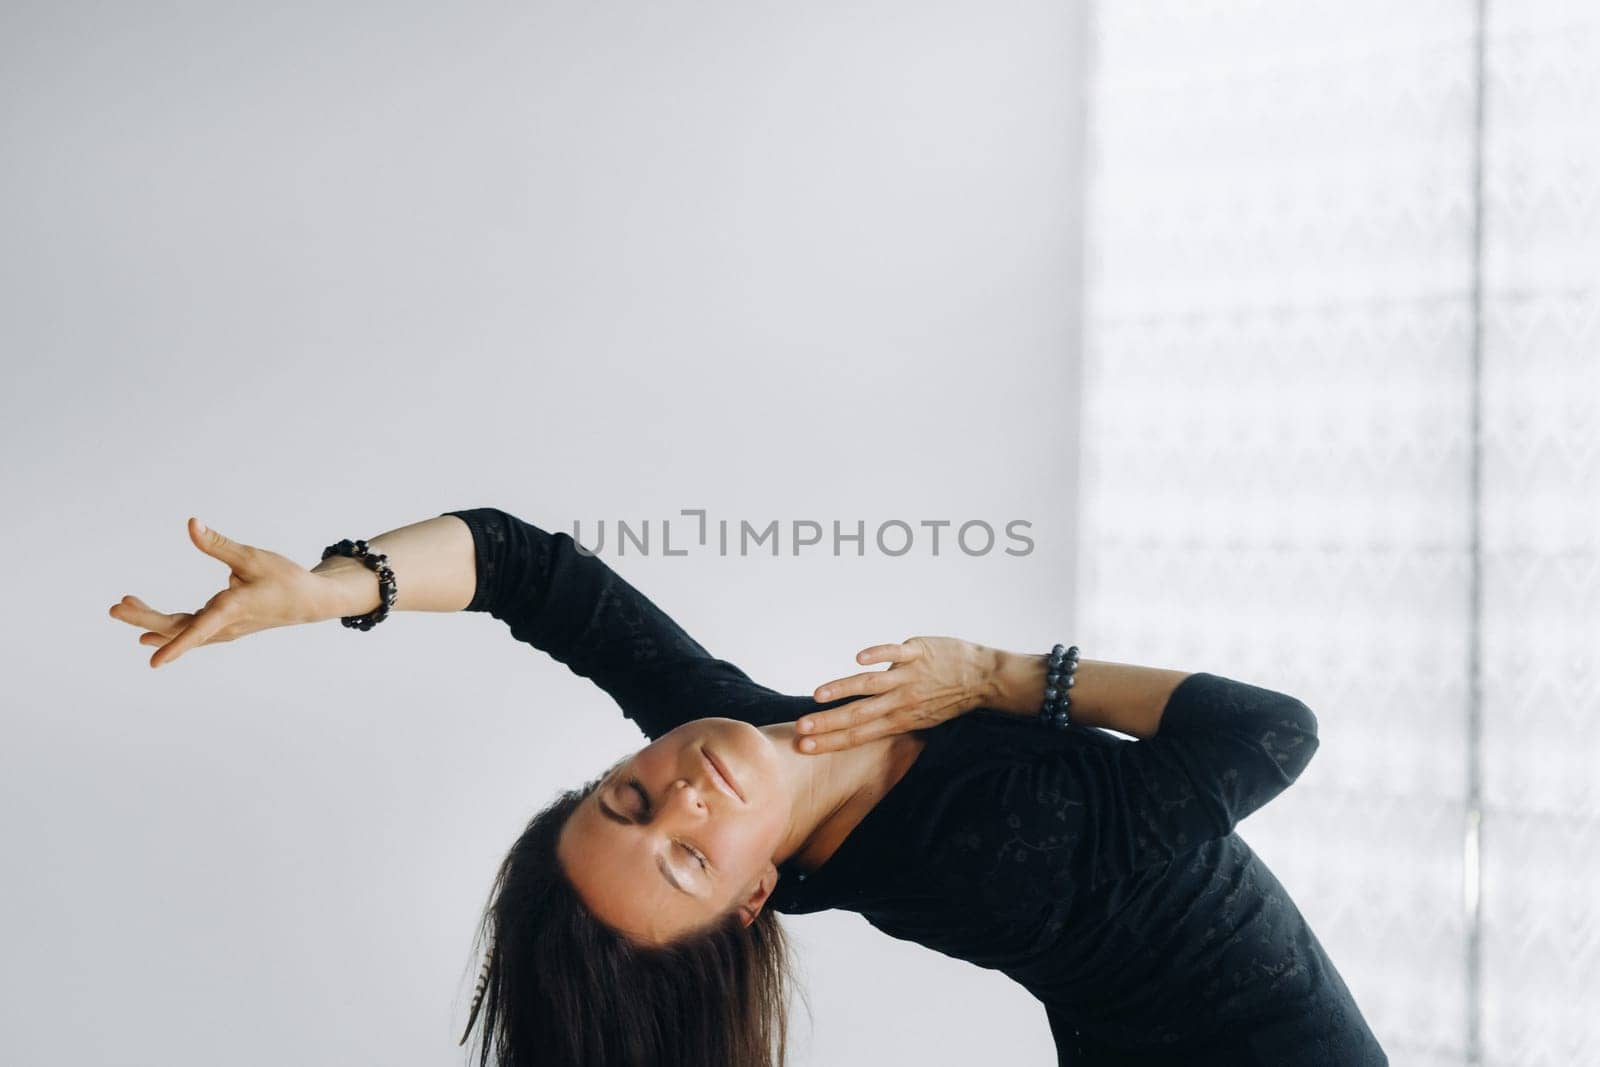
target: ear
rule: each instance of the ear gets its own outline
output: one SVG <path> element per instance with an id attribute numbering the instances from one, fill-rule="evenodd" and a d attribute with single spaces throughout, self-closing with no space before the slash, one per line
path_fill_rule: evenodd
<path id="1" fill-rule="evenodd" d="M 777 869 L 770 861 L 750 891 L 737 905 L 742 924 L 747 927 L 753 923 L 776 886 L 780 875 Z"/>

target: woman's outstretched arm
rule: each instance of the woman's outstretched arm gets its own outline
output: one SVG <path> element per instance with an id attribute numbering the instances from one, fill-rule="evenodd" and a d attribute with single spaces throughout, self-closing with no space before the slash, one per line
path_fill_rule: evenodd
<path id="1" fill-rule="evenodd" d="M 571 535 L 546 530 L 496 507 L 457 510 L 371 539 L 368 546 L 387 553 L 397 580 L 396 609 L 482 611 L 507 624 L 513 637 L 543 651 L 604 690 L 652 739 L 691 719 L 717 714 L 763 724 L 779 710 L 780 695 L 750 679 L 738 666 L 711 654 L 670 616 L 597 556 L 583 552 Z M 325 609 L 326 618 L 365 612 L 378 606 L 377 579 L 358 561 L 335 558 L 324 562 L 317 570 L 337 577 L 340 602 Z"/>

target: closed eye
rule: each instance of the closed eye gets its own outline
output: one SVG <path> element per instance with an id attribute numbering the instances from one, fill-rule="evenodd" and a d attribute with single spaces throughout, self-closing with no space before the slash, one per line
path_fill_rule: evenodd
<path id="1" fill-rule="evenodd" d="M 626 785 L 636 791 L 641 801 L 642 807 L 642 817 L 648 819 L 652 811 L 648 794 L 643 787 L 641 782 L 636 778 L 628 778 Z M 703 870 L 708 870 L 708 862 L 702 853 L 683 842 L 677 843 L 695 859 Z"/>
<path id="2" fill-rule="evenodd" d="M 635 790 L 640 798 L 642 805 L 642 817 L 649 819 L 652 810 L 649 798 L 641 783 L 635 778 L 631 778 L 627 780 L 627 785 Z"/>

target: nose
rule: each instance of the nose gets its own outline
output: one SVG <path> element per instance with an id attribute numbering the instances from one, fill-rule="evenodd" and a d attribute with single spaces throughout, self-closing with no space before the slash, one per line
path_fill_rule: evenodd
<path id="1" fill-rule="evenodd" d="M 706 790 L 684 777 L 675 782 L 669 794 L 668 803 L 681 808 L 686 808 L 697 814 L 703 815 L 709 812 L 703 795 Z"/>

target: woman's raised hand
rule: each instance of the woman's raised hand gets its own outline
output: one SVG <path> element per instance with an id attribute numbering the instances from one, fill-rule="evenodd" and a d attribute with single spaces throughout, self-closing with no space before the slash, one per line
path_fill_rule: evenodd
<path id="1" fill-rule="evenodd" d="M 320 620 L 327 580 L 278 553 L 232 541 L 191 517 L 187 528 L 192 542 L 200 551 L 230 566 L 228 585 L 196 612 L 166 614 L 156 611 L 131 594 L 110 609 L 110 615 L 143 630 L 138 642 L 158 648 L 149 661 L 152 668 L 169 663 L 196 647 L 225 642 L 266 629 Z"/>
<path id="2" fill-rule="evenodd" d="M 801 751 L 813 754 L 844 749 L 884 736 L 927 728 L 981 706 L 992 674 L 994 649 L 955 638 L 918 636 L 896 644 L 872 645 L 855 656 L 860 664 L 891 663 L 889 670 L 864 672 L 825 683 L 812 694 L 819 703 L 851 696 L 866 697 L 832 709 L 804 714 L 797 723 Z"/>

